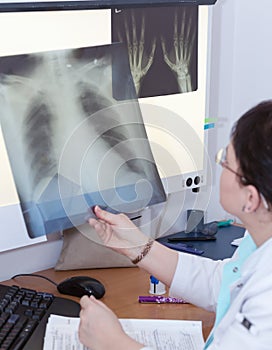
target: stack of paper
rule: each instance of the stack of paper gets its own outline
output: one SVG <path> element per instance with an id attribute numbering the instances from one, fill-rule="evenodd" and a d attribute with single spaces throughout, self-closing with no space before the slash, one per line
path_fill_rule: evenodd
<path id="1" fill-rule="evenodd" d="M 45 336 L 43 350 L 60 350 L 64 349 L 69 350 L 67 349 L 80 350 L 88 350 L 79 342 L 78 335 L 79 318 L 67 317 L 55 315 L 51 315 L 48 320 Z"/>
<path id="2" fill-rule="evenodd" d="M 204 342 L 202 334 L 202 321 L 164 320 L 131 319 L 119 319 L 125 332 L 133 338 L 144 345 L 152 347 L 157 350 L 167 349 L 168 350 L 201 350 L 204 346 Z M 44 350 L 65 350 L 69 349 L 78 350 L 89 350 L 79 342 L 78 335 L 79 318 L 73 318 L 51 315 L 48 321 L 44 344 Z"/>

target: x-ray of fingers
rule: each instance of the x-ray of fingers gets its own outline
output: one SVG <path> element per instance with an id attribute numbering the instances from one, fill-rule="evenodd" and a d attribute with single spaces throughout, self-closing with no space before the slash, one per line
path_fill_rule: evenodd
<path id="1" fill-rule="evenodd" d="M 112 10 L 112 38 L 113 42 L 124 42 L 127 48 L 130 66 L 135 85 L 136 91 L 138 97 L 147 97 L 190 92 L 197 89 L 197 60 L 198 6 L 194 5 L 185 5 L 181 6 L 125 9 L 116 9 Z"/>

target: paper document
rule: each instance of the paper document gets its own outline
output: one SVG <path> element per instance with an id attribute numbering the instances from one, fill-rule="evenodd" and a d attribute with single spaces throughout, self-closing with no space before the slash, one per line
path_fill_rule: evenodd
<path id="1" fill-rule="evenodd" d="M 157 350 L 202 350 L 204 346 L 204 342 L 202 334 L 202 321 L 165 320 L 132 319 L 120 319 L 124 330 L 128 335 L 144 345 L 152 347 Z"/>
<path id="2" fill-rule="evenodd" d="M 79 342 L 78 335 L 78 330 L 80 318 L 76 317 L 67 317 L 55 315 L 50 315 L 46 328 L 46 331 L 44 341 L 44 345 L 43 350 L 88 350 L 88 349 Z"/>
<path id="3" fill-rule="evenodd" d="M 119 319 L 125 332 L 130 336 L 139 342 L 156 350 L 202 350 L 204 346 L 204 342 L 202 334 L 202 321 L 196 321 L 170 320 L 130 319 Z M 48 321 L 43 350 L 89 350 L 80 343 L 78 337 L 79 318 L 73 318 L 54 315 L 51 315 Z"/>

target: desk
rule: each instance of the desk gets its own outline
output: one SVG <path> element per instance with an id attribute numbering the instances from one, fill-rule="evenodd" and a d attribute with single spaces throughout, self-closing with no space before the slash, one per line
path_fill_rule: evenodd
<path id="1" fill-rule="evenodd" d="M 107 305 L 116 313 L 119 318 L 170 319 L 199 320 L 203 321 L 203 335 L 205 340 L 213 327 L 214 319 L 214 313 L 208 312 L 202 309 L 189 304 L 142 304 L 138 303 L 138 295 L 148 295 L 149 285 L 149 275 L 144 271 L 135 266 L 129 268 L 121 268 L 99 269 L 85 270 L 63 271 L 55 271 L 51 269 L 39 272 L 38 273 L 51 279 L 58 283 L 68 277 L 80 275 L 85 275 L 93 277 L 101 281 L 104 285 L 106 289 L 106 293 L 102 300 Z M 66 297 L 78 301 L 79 299 L 75 297 L 64 296 L 57 292 L 56 287 L 46 280 L 34 277 L 20 277 L 15 280 L 9 280 L 1 283 L 7 285 L 18 285 L 18 286 L 52 293 L 57 296 Z"/>
<path id="2" fill-rule="evenodd" d="M 230 225 L 231 226 L 223 227 L 219 228 L 216 234 L 216 240 L 212 241 L 198 241 L 182 242 L 189 244 L 193 247 L 205 251 L 201 256 L 206 257 L 216 260 L 227 258 L 231 257 L 235 251 L 236 247 L 231 245 L 231 242 L 235 239 L 243 237 L 245 230 L 242 226 Z M 179 236 L 179 232 L 165 237 L 158 239 L 159 242 L 167 241 L 168 238 L 177 237 Z"/>

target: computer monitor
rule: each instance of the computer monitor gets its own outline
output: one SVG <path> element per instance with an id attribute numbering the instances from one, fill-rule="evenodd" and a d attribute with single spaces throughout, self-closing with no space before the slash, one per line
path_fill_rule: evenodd
<path id="1" fill-rule="evenodd" d="M 135 100 L 123 102 L 115 105 L 113 109 L 121 108 L 127 112 L 128 104 L 134 110 L 138 126 L 142 116 L 156 163 L 149 152 L 146 164 L 151 165 L 152 181 L 156 180 L 155 200 L 151 199 L 149 191 L 148 196 L 150 202 L 144 201 L 139 208 L 165 200 L 165 195 L 157 174 L 157 167 L 168 192 L 184 188 L 184 175 L 195 178 L 204 171 L 203 160 L 205 101 L 205 94 L 207 27 L 207 10 L 204 6 L 199 8 L 197 54 L 198 69 L 197 89 L 191 92 L 167 94 L 163 96 L 139 96 L 140 108 Z M 35 53 L 64 52 L 80 52 L 79 48 L 87 48 L 86 52 L 96 46 L 103 47 L 105 51 L 112 44 L 113 36 L 112 23 L 116 13 L 115 8 L 109 9 L 90 9 L 90 1 L 73 1 L 41 2 L 17 1 L 13 8 L 11 1 L 8 8 L 0 2 L 0 7 L 3 11 L 0 15 L 0 31 L 6 33 L 0 49 L 0 57 L 14 56 L 22 61 L 26 58 L 35 57 Z M 20 155 L 16 154 L 17 150 L 21 152 L 20 146 L 8 152 L 2 136 L 0 141 L 1 151 L 1 162 L 4 173 L 0 183 L 1 190 L 0 209 L 1 227 L 10 234 L 1 235 L 0 250 L 7 250 L 46 240 L 45 235 L 34 239 L 41 234 L 55 231 L 56 227 L 48 219 L 48 227 L 38 233 L 35 227 L 29 230 L 26 218 L 22 213 L 22 209 L 15 177 L 19 178 L 26 173 L 14 175 L 9 153 L 14 152 L 13 157 L 20 165 L 23 161 Z M 169 153 L 172 160 L 180 158 L 185 160 L 186 156 L 180 154 L 176 158 L 177 144 L 180 148 L 181 141 L 184 135 L 175 136 L 177 130 L 173 130 L 174 120 L 181 124 L 181 129 L 185 129 L 188 136 L 193 129 L 193 138 L 196 134 L 201 143 L 193 141 L 193 147 L 186 143 L 183 147 L 191 165 L 187 166 L 184 160 L 181 167 L 175 163 L 171 169 L 169 158 Z M 66 188 L 77 191 L 77 186 L 72 186 L 74 178 L 67 180 L 66 176 L 62 177 L 57 174 L 51 177 L 51 182 L 46 180 L 44 186 L 54 188 L 60 180 L 63 185 L 60 189 L 66 198 Z M 38 61 L 30 60 L 24 69 L 23 77 L 27 79 L 34 66 L 39 74 L 44 67 Z M 70 221 L 65 221 L 57 228 L 61 230 L 71 225 L 77 225 L 83 217 L 81 212 L 78 218 L 76 214 Z M 61 167 L 69 157 L 69 141 L 61 155 Z M 178 179 L 182 175 L 181 187 L 170 186 L 172 179 Z M 30 162 L 29 171 L 35 166 L 35 158 L 32 154 L 33 158 Z M 87 200 L 93 197 L 85 196 L 86 203 L 90 206 L 94 202 Z M 108 144 L 116 141 L 114 135 L 108 138 Z M 127 212 L 122 208 L 113 205 L 114 210 Z M 132 184 L 125 183 L 120 186 L 121 190 Z M 140 131 L 141 139 L 146 134 L 142 127 Z M 112 58 L 112 53 L 104 52 L 104 56 Z M 80 7 L 70 9 L 76 3 L 80 3 Z M 5 138 L 16 142 L 12 137 L 3 135 Z M 24 136 L 27 140 L 31 135 L 25 132 Z M 30 213 L 27 200 L 25 209 Z M 52 208 L 55 214 L 55 207 L 48 206 L 49 212 Z M 79 129 L 84 131 L 84 121 Z M 35 122 L 29 129 L 35 130 Z M 142 146 L 149 149 L 149 143 Z M 133 214 L 135 208 L 127 211 Z M 83 166 L 87 167 L 88 162 L 83 162 Z M 51 6 L 50 11 L 46 11 L 46 7 Z M 128 196 L 127 200 L 131 201 L 132 196 Z M 131 135 L 129 129 L 126 135 Z M 195 161 L 195 154 L 199 160 Z M 205 66 L 199 69 L 200 64 Z M 21 189 L 26 190 L 22 184 Z M 2 133 L 6 134 L 3 127 Z M 118 8 L 118 12 L 124 9 Z"/>
<path id="2" fill-rule="evenodd" d="M 127 8 L 131 7 L 152 6 L 164 6 L 162 5 L 171 6 L 188 4 L 197 5 L 211 5 L 215 4 L 217 0 L 45 0 L 47 1 L 39 0 L 35 1 L 31 0 L 0 0 L 1 7 L 1 11 L 15 11 L 19 10 L 23 11 L 50 10 L 74 10 L 85 9 L 112 8 L 118 6 L 126 7 Z"/>

